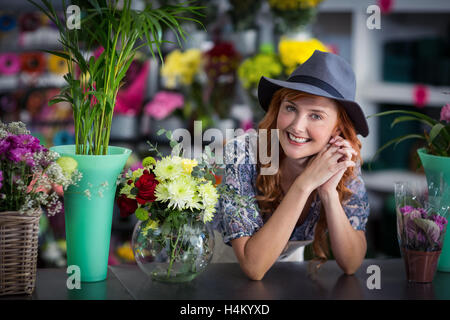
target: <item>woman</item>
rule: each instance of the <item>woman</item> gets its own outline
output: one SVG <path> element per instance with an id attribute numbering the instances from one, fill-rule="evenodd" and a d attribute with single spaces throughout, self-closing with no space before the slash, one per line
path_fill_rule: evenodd
<path id="1" fill-rule="evenodd" d="M 366 252 L 365 226 L 369 212 L 368 200 L 360 170 L 361 159 L 360 152 L 361 144 L 357 137 L 357 133 L 368 136 L 368 126 L 361 108 L 353 101 L 356 89 L 354 75 L 348 63 L 339 56 L 329 53 L 315 51 L 308 61 L 296 69 L 286 82 L 262 77 L 259 84 L 258 97 L 261 105 L 267 112 L 258 127 L 259 132 L 263 129 L 277 129 L 279 144 L 279 167 L 274 174 L 261 174 L 270 165 L 257 160 L 257 149 L 267 143 L 269 155 L 272 149 L 270 133 L 265 141 L 258 140 L 258 144 L 251 143 L 251 134 L 245 134 L 227 143 L 225 154 L 226 169 L 223 181 L 238 195 L 254 197 L 257 201 L 243 206 L 237 204 L 234 197 L 223 196 L 219 203 L 216 223 L 224 238 L 226 244 L 231 245 L 243 271 L 251 279 L 260 280 L 281 255 L 290 241 L 312 241 L 315 256 L 323 261 L 327 258 L 327 233 L 336 262 L 346 274 L 353 274 L 361 265 Z"/>

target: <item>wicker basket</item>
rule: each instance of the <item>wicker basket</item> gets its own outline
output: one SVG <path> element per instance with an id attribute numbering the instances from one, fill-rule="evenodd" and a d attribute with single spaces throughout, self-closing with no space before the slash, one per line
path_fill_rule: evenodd
<path id="1" fill-rule="evenodd" d="M 8 212 L 0 212 L 0 296 L 4 295 L 23 294 L 32 294 L 35 286 L 36 270 L 38 250 L 38 243 L 39 223 L 41 212 L 35 212 L 29 215 L 23 215 L 16 212 L 6 211 Z"/>

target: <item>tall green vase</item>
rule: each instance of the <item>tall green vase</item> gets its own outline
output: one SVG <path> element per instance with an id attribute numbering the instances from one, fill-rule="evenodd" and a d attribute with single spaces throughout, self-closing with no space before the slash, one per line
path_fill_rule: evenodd
<path id="1" fill-rule="evenodd" d="M 78 163 L 77 169 L 82 173 L 82 179 L 74 186 L 70 186 L 64 193 L 65 218 L 67 251 L 67 265 L 77 265 L 80 269 L 82 282 L 92 282 L 105 280 L 107 276 L 107 271 L 112 220 L 114 200 L 116 189 L 116 179 L 123 169 L 132 150 L 120 147 L 108 146 L 108 155 L 75 155 L 75 145 L 63 145 L 50 148 L 60 155 L 74 158 Z"/>
<path id="2" fill-rule="evenodd" d="M 430 201 L 435 201 L 440 204 L 439 207 L 446 207 L 450 206 L 450 157 L 435 156 L 428 154 L 424 148 L 422 148 L 417 151 L 418 153 L 425 171 L 428 186 L 439 186 L 440 191 L 436 198 L 430 197 Z M 450 272 L 450 232 L 447 225 L 447 229 L 441 254 L 439 260 L 437 269 L 440 271 Z M 445 216 L 449 219 L 450 212 Z M 429 193 L 429 195 L 434 196 L 434 195 Z"/>

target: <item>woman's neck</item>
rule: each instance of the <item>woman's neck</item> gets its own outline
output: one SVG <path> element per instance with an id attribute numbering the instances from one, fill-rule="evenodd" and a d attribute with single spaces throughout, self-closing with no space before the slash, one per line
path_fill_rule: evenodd
<path id="1" fill-rule="evenodd" d="M 306 166 L 309 159 L 309 157 L 307 157 L 299 159 L 294 159 L 287 157 L 286 156 L 283 160 L 282 165 L 282 169 L 285 174 L 285 176 L 293 177 L 297 177 L 300 173 L 302 173 Z"/>

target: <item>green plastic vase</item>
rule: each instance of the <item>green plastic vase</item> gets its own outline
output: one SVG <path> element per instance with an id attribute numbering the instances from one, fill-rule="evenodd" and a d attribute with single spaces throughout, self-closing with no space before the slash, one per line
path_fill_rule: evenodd
<path id="1" fill-rule="evenodd" d="M 120 147 L 108 146 L 108 155 L 75 155 L 75 145 L 63 145 L 49 148 L 62 156 L 72 157 L 79 163 L 77 168 L 82 174 L 82 179 L 74 186 L 70 186 L 64 193 L 65 220 L 67 251 L 67 266 L 74 265 L 80 267 L 81 282 L 93 282 L 105 280 L 107 276 L 107 271 L 114 201 L 116 189 L 116 179 L 123 169 L 131 153 L 130 149 Z"/>
<path id="2" fill-rule="evenodd" d="M 428 154 L 424 148 L 422 148 L 417 150 L 423 166 L 424 168 L 428 186 L 432 184 L 435 186 L 439 186 L 442 190 L 437 199 L 431 199 L 431 201 L 437 200 L 440 204 L 440 207 L 445 207 L 450 206 L 450 157 L 435 156 Z M 450 238 L 448 227 L 448 225 L 441 254 L 439 260 L 437 269 L 440 271 L 450 272 Z M 447 213 L 447 219 L 449 219 L 449 215 Z"/>

